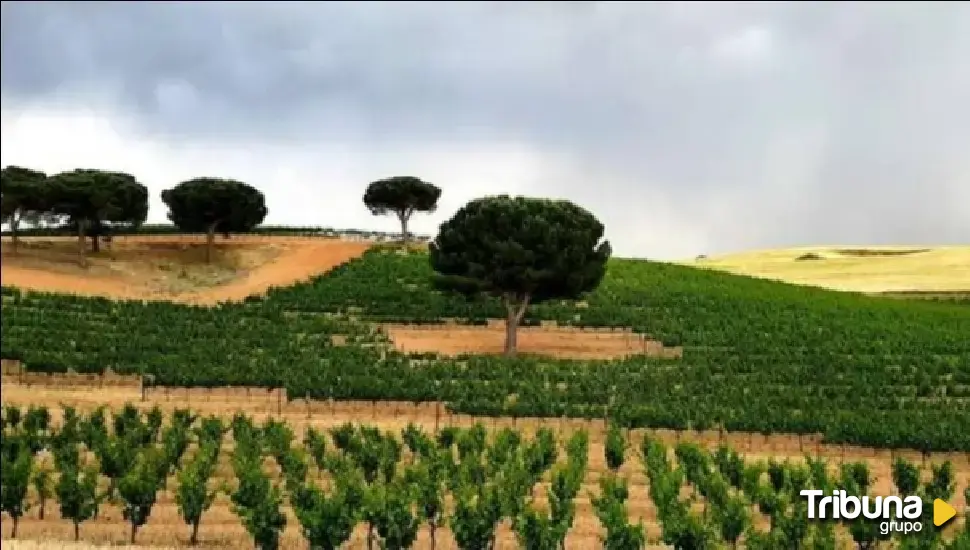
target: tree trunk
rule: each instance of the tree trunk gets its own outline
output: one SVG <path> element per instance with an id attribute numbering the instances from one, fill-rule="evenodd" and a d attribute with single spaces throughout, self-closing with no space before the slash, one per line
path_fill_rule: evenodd
<path id="1" fill-rule="evenodd" d="M 94 254 L 100 252 L 100 237 L 98 234 L 90 235 L 91 243 L 91 250 Z"/>
<path id="2" fill-rule="evenodd" d="M 431 550 L 435 550 L 436 544 L 436 526 L 435 522 L 430 522 L 430 534 Z"/>
<path id="3" fill-rule="evenodd" d="M 78 240 L 77 247 L 78 245 L 79 262 L 81 266 L 87 266 L 86 257 L 86 251 L 85 232 L 87 221 L 85 220 L 77 220 L 77 234 Z"/>
<path id="4" fill-rule="evenodd" d="M 190 545 L 194 546 L 198 543 L 198 538 L 199 522 L 192 523 L 192 528 L 190 536 Z"/>
<path id="5" fill-rule="evenodd" d="M 44 520 L 45 512 L 46 498 L 40 498 L 39 501 L 39 520 L 43 521 Z"/>
<path id="6" fill-rule="evenodd" d="M 411 211 L 402 211 L 397 213 L 401 224 L 402 234 L 402 246 L 405 252 L 408 252 L 409 248 L 409 242 L 408 225 L 409 219 L 412 213 Z"/>
<path id="7" fill-rule="evenodd" d="M 16 539 L 17 535 L 17 531 L 19 522 L 19 516 L 12 516 L 12 524 L 11 539 Z"/>
<path id="8" fill-rule="evenodd" d="M 17 232 L 20 220 L 20 216 L 15 213 L 11 218 L 9 223 L 11 232 L 12 244 L 12 253 L 15 254 L 17 253 L 19 241 Z"/>
<path id="9" fill-rule="evenodd" d="M 74 538 L 75 542 L 79 540 L 79 522 L 75 521 L 74 522 Z"/>
<path id="10" fill-rule="evenodd" d="M 516 296 L 510 293 L 505 295 L 505 303 L 507 312 L 506 329 L 506 339 L 504 351 L 505 356 L 512 357 L 516 356 L 517 340 L 517 329 L 522 319 L 529 304 L 530 294 L 525 294 L 520 303 L 516 303 Z"/>
<path id="11" fill-rule="evenodd" d="M 133 522 L 131 526 L 130 539 L 130 544 L 133 545 L 135 544 L 138 526 L 134 523 Z"/>
<path id="12" fill-rule="evenodd" d="M 215 222 L 210 225 L 207 230 L 206 238 L 206 242 L 205 261 L 207 264 L 211 263 L 212 254 L 212 250 L 214 246 L 215 234 L 216 228 L 219 222 Z"/>
<path id="13" fill-rule="evenodd" d="M 518 322 L 513 308 L 509 307 L 507 316 L 506 329 L 506 338 L 504 350 L 504 354 L 509 357 L 514 356 L 516 352 L 517 340 L 517 334 Z"/>

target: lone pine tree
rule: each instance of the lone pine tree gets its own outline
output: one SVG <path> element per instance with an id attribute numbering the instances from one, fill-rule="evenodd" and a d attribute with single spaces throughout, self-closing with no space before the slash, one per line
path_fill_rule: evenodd
<path id="1" fill-rule="evenodd" d="M 187 232 L 204 232 L 206 236 L 206 263 L 211 262 L 215 233 L 221 233 L 227 237 L 232 233 L 250 231 L 263 221 L 268 212 L 263 193 L 244 183 L 233 180 L 203 177 L 182 182 L 173 188 L 162 192 L 161 199 L 169 208 L 168 218 L 180 229 Z"/>
<path id="2" fill-rule="evenodd" d="M 430 262 L 436 272 L 435 283 L 439 289 L 456 291 L 468 296 L 485 294 L 498 297 L 506 308 L 506 333 L 505 354 L 511 356 L 515 354 L 517 329 L 530 305 L 553 299 L 575 299 L 596 288 L 603 279 L 611 250 L 608 241 L 603 240 L 604 226 L 593 214 L 569 201 L 501 195 L 472 200 L 440 227 L 439 235 L 430 245 Z"/>
<path id="3" fill-rule="evenodd" d="M 411 217 L 415 212 L 433 212 L 441 195 L 441 189 L 434 185 L 415 177 L 407 176 L 398 176 L 372 182 L 366 189 L 363 201 L 373 215 L 386 215 L 392 213 L 396 215 L 401 223 L 402 239 L 402 247 L 407 251 L 409 239 L 408 224 Z"/>

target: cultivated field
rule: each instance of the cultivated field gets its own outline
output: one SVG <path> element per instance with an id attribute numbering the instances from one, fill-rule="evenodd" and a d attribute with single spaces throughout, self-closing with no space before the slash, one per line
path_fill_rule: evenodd
<path id="1" fill-rule="evenodd" d="M 204 236 L 140 235 L 117 237 L 99 253 L 89 255 L 89 265 L 83 268 L 77 263 L 76 239 L 68 237 L 22 237 L 17 252 L 13 252 L 9 238 L 3 238 L 0 274 L 4 285 L 27 289 L 124 299 L 153 299 L 198 304 L 212 304 L 223 301 L 236 301 L 265 292 L 270 287 L 292 285 L 329 270 L 363 253 L 372 243 L 319 238 L 268 236 L 234 236 L 227 240 L 218 237 L 212 264 L 204 263 Z"/>
<path id="2" fill-rule="evenodd" d="M 729 272 L 839 290 L 872 293 L 914 291 L 927 292 L 964 292 L 970 295 L 970 246 L 928 247 L 875 247 L 832 246 L 828 247 L 810 247 L 746 252 L 689 261 L 685 265 L 721 270 Z"/>
<path id="3" fill-rule="evenodd" d="M 195 413 L 220 416 L 228 421 L 236 413 L 246 414 L 261 423 L 267 419 L 285 420 L 299 437 L 307 427 L 330 429 L 350 421 L 400 433 L 410 422 L 431 433 L 448 426 L 468 427 L 480 422 L 490 430 L 510 427 L 528 435 L 540 427 L 552 428 L 562 442 L 578 428 L 588 431 L 590 438 L 588 468 L 577 500 L 577 515 L 567 541 L 567 549 L 597 549 L 603 532 L 590 501 L 599 493 L 598 480 L 608 471 L 605 459 L 605 424 L 598 420 L 530 419 L 505 419 L 449 414 L 441 404 L 287 401 L 280 391 L 239 388 L 191 389 L 181 388 L 148 388 L 144 395 L 132 383 L 125 387 L 85 387 L 52 377 L 48 384 L 21 384 L 12 376 L 5 376 L 1 387 L 5 404 L 49 406 L 57 421 L 58 406 L 69 405 L 88 412 L 104 404 L 117 411 L 127 402 L 146 410 L 156 405 L 167 413 L 179 408 L 191 408 Z M 848 445 L 823 445 L 817 437 L 705 432 L 678 432 L 666 430 L 630 430 L 628 434 L 627 458 L 618 472 L 631 484 L 627 509 L 633 522 L 643 521 L 650 539 L 656 540 L 661 531 L 639 448 L 644 436 L 656 437 L 670 447 L 682 441 L 696 442 L 713 451 L 721 442 L 740 452 L 747 461 L 768 460 L 802 462 L 806 456 L 829 459 L 833 471 L 843 462 L 867 462 L 873 478 L 872 494 L 893 494 L 891 467 L 893 457 L 902 456 L 918 464 L 951 461 L 956 470 L 957 496 L 950 502 L 959 510 L 965 510 L 963 491 L 970 483 L 970 455 L 963 453 L 939 453 L 924 457 L 915 452 L 895 452 Z M 230 508 L 229 498 L 222 494 L 203 518 L 201 544 L 207 547 L 251 547 L 250 538 Z M 188 531 L 178 516 L 171 487 L 162 494 L 147 526 L 139 534 L 139 542 L 153 547 L 185 545 Z M 97 544 L 124 544 L 128 532 L 118 510 L 110 506 L 98 518 L 83 525 L 82 534 L 84 541 Z M 71 523 L 57 519 L 56 511 L 50 511 L 43 522 L 32 514 L 21 520 L 19 531 L 21 538 L 64 540 L 71 539 Z M 284 534 L 283 548 L 299 548 L 305 546 L 295 516 L 287 510 L 288 525 Z M 506 522 L 498 529 L 498 549 L 517 549 L 515 535 Z M 232 468 L 225 450 L 216 474 L 228 481 L 232 479 Z M 446 529 L 437 536 L 437 548 L 454 549 L 458 548 Z M 349 548 L 366 548 L 366 530 L 358 527 Z M 414 549 L 430 549 L 429 532 L 424 528 Z M 767 518 L 752 508 L 756 524 L 766 530 Z M 539 484 L 535 494 L 544 503 L 548 482 Z M 956 530 L 962 523 L 962 519 L 947 529 Z"/>
<path id="4" fill-rule="evenodd" d="M 305 427 L 328 428 L 352 421 L 398 432 L 411 422 L 429 431 L 481 422 L 491 429 L 507 426 L 530 432 L 543 425 L 565 435 L 581 428 L 590 431 L 589 464 L 566 549 L 599 549 L 602 530 L 589 499 L 605 469 L 603 420 L 562 419 L 567 414 L 604 416 L 616 398 L 633 426 L 660 425 L 689 428 L 733 422 L 735 432 L 632 429 L 627 461 L 620 471 L 632 484 L 627 507 L 633 520 L 643 519 L 652 541 L 662 532 L 638 447 L 644 433 L 668 442 L 698 441 L 710 449 L 723 442 L 750 459 L 803 460 L 805 456 L 869 463 L 874 479 L 871 494 L 891 494 L 891 461 L 897 455 L 928 466 L 950 459 L 956 471 L 955 507 L 966 510 L 964 491 L 970 484 L 970 453 L 875 449 L 860 445 L 822 443 L 821 431 L 834 440 L 876 445 L 965 450 L 970 406 L 970 349 L 960 335 L 970 322 L 962 306 L 908 304 L 774 284 L 661 264 L 615 259 L 601 288 L 582 303 L 551 302 L 533 308 L 518 337 L 522 359 L 455 357 L 500 353 L 505 333 L 495 303 L 466 303 L 431 291 L 426 257 L 367 250 L 372 243 L 319 238 L 235 236 L 219 242 L 213 265 L 204 265 L 201 236 L 121 236 L 80 268 L 73 238 L 27 237 L 15 256 L 4 238 L 1 277 L 4 287 L 123 299 L 149 299 L 203 305 L 266 294 L 268 307 L 239 303 L 213 310 L 166 304 L 124 304 L 4 292 L 2 402 L 56 408 L 63 403 L 89 411 L 100 405 L 183 408 L 227 418 L 240 411 L 257 419 L 283 418 L 300 437 Z M 970 246 L 919 250 L 829 247 L 755 253 L 690 262 L 694 266 L 853 291 L 970 291 Z M 223 495 L 203 520 L 203 545 L 251 547 L 251 540 Z M 153 547 L 185 545 L 188 535 L 168 490 L 138 540 Z M 117 508 L 81 528 L 86 543 L 121 544 L 128 535 Z M 71 539 L 71 525 L 51 515 L 42 522 L 31 513 L 19 525 L 23 539 Z M 150 373 L 160 386 L 141 389 L 139 377 L 28 373 L 6 368 L 21 360 L 34 370 Z M 283 548 L 306 547 L 291 511 Z M 517 548 L 507 523 L 500 528 L 499 548 Z M 520 418 L 490 418 L 482 411 L 506 411 L 511 402 Z M 233 478 L 227 455 L 218 469 L 226 480 Z M 438 548 L 457 548 L 448 535 L 439 538 Z M 352 548 L 364 548 L 363 530 L 358 530 Z M 286 392 L 318 398 L 287 401 Z M 425 529 L 416 548 L 430 548 Z M 444 400 L 460 411 L 479 415 L 448 413 Z M 344 401 L 323 401 L 332 391 Z M 410 359 L 409 353 L 437 356 Z M 767 518 L 754 514 L 763 529 Z"/>
<path id="5" fill-rule="evenodd" d="M 270 287 L 285 287 L 305 281 L 359 256 L 371 246 L 372 242 L 320 238 L 247 235 L 218 240 L 212 264 L 204 263 L 204 237 L 192 235 L 137 235 L 116 237 L 98 253 L 89 254 L 89 266 L 81 267 L 77 261 L 76 240 L 72 237 L 21 237 L 17 251 L 13 252 L 9 238 L 3 238 L 0 274 L 4 285 L 30 290 L 122 299 L 164 300 L 179 303 L 206 305 L 227 301 L 240 301 L 250 296 L 263 294 Z M 681 351 L 677 348 L 667 348 L 640 335 L 561 328 L 522 327 L 518 342 L 523 353 L 575 359 L 613 359 L 639 354 L 661 357 L 677 357 Z M 504 326 L 499 322 L 486 327 L 384 325 L 399 350 L 418 353 L 435 352 L 450 356 L 464 353 L 493 354 L 502 352 L 505 337 Z"/>

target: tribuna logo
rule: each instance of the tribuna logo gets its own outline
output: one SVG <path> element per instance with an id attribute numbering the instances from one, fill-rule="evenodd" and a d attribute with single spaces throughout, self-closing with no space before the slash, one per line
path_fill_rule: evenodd
<path id="1" fill-rule="evenodd" d="M 843 490 L 836 490 L 829 496 L 824 496 L 823 490 L 801 490 L 800 495 L 808 498 L 807 514 L 809 519 L 837 519 L 854 520 L 863 517 L 871 520 L 882 519 L 879 530 L 883 535 L 892 532 L 908 533 L 921 531 L 922 527 L 921 519 L 923 508 L 922 498 L 915 496 L 901 498 L 897 496 L 881 497 L 862 497 L 850 496 Z"/>

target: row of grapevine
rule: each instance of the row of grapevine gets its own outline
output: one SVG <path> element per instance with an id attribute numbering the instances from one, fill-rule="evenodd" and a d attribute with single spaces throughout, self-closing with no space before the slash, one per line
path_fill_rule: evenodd
<path id="1" fill-rule="evenodd" d="M 199 386 L 243 385 L 279 387 L 285 382 L 284 371 L 313 370 L 325 358 L 336 364 L 358 364 L 379 361 L 379 344 L 387 339 L 368 326 L 336 317 L 291 315 L 281 309 L 261 304 L 220 306 L 215 308 L 191 307 L 163 302 L 116 302 L 106 299 L 43 294 L 25 294 L 5 288 L 2 305 L 2 358 L 22 360 L 33 371 L 96 373 L 109 369 L 126 374 L 150 374 L 157 384 Z M 333 337 L 340 335 L 348 345 L 336 346 Z"/>
<path id="2" fill-rule="evenodd" d="M 714 549 L 725 543 L 735 548 L 742 541 L 745 548 L 770 550 L 807 548 L 822 550 L 839 548 L 840 537 L 851 539 L 858 548 L 875 548 L 894 541 L 896 548 L 912 550 L 925 549 L 964 550 L 970 546 L 970 521 L 947 540 L 933 525 L 931 502 L 937 498 L 948 500 L 953 496 L 956 485 L 952 466 L 949 462 L 932 466 L 929 480 L 921 484 L 919 467 L 897 457 L 892 470 L 894 486 L 899 495 L 919 495 L 924 503 L 922 529 L 916 533 L 898 534 L 881 530 L 880 521 L 861 517 L 855 520 L 815 521 L 809 519 L 807 499 L 799 494 L 804 489 L 819 489 L 829 496 L 837 487 L 852 495 L 867 495 L 873 481 L 867 463 L 842 463 L 835 476 L 825 460 L 808 457 L 804 463 L 768 461 L 746 462 L 735 452 L 723 445 L 711 454 L 692 443 L 680 443 L 675 447 L 676 467 L 670 462 L 668 449 L 660 442 L 647 439 L 642 443 L 651 495 L 662 523 L 664 542 L 677 548 Z M 767 530 L 752 529 L 756 513 L 767 519 Z M 679 498 L 684 485 L 693 488 L 688 499 Z M 702 499 L 702 513 L 693 512 L 691 505 Z M 964 494 L 970 500 L 970 487 Z"/>
<path id="3" fill-rule="evenodd" d="M 4 407 L 2 419 L 2 511 L 12 518 L 12 538 L 16 538 L 18 521 L 36 503 L 42 519 L 45 507 L 57 505 L 62 519 L 73 522 L 76 540 L 84 523 L 100 514 L 107 503 L 118 506 L 130 527 L 130 542 L 137 542 L 138 530 L 148 522 L 159 494 L 171 485 L 180 516 L 190 528 L 189 544 L 197 544 L 205 513 L 223 492 L 258 549 L 279 549 L 287 518 L 282 508 L 291 507 L 311 548 L 336 549 L 347 542 L 358 525 L 366 524 L 368 548 L 410 549 L 423 522 L 429 525 L 433 542 L 436 530 L 447 527 L 460 549 L 493 548 L 498 524 L 509 518 L 524 548 L 563 548 L 575 515 L 574 501 L 586 471 L 589 439 L 581 431 L 566 441 L 564 461 L 553 432 L 541 428 L 532 440 L 513 430 L 503 430 L 491 438 L 481 425 L 465 430 L 451 428 L 432 435 L 410 425 L 399 435 L 349 423 L 325 433 L 309 428 L 301 445 L 288 425 L 271 419 L 260 426 L 244 415 L 236 415 L 228 425 L 216 417 L 201 419 L 184 410 L 176 410 L 168 420 L 156 409 L 143 413 L 129 405 L 109 416 L 103 408 L 85 416 L 68 407 L 63 410 L 63 424 L 55 426 L 46 407 Z M 229 452 L 231 479 L 217 482 L 223 438 L 228 432 L 232 439 Z M 549 510 L 537 504 L 532 488 L 547 476 L 551 481 Z M 53 470 L 43 457 L 53 456 Z"/>
<path id="4" fill-rule="evenodd" d="M 1 510 L 12 519 L 11 537 L 16 537 L 18 520 L 36 507 L 39 519 L 54 505 L 63 521 L 71 521 L 78 539 L 84 524 L 112 505 L 121 509 L 132 544 L 151 517 L 160 494 L 169 490 L 188 529 L 188 543 L 198 544 L 206 513 L 219 498 L 226 498 L 258 549 L 279 549 L 290 506 L 309 547 L 335 549 L 348 542 L 359 525 L 365 529 L 368 548 L 410 549 L 422 524 L 429 528 L 433 548 L 438 530 L 447 529 L 460 549 L 494 548 L 497 525 L 509 522 L 522 549 L 564 550 L 588 467 L 590 448 L 585 432 L 579 431 L 560 443 L 551 431 L 540 428 L 531 439 L 509 428 L 489 434 L 482 426 L 426 433 L 411 424 L 399 434 L 347 423 L 324 433 L 308 427 L 301 442 L 288 424 L 271 419 L 260 425 L 240 414 L 227 423 L 216 417 L 201 418 L 184 409 L 165 417 L 157 408 L 143 413 L 129 405 L 111 414 L 102 408 L 84 416 L 68 406 L 54 415 L 45 407 L 2 409 L 0 451 Z M 862 520 L 836 524 L 809 520 L 801 489 L 818 488 L 828 493 L 838 486 L 853 494 L 868 494 L 873 482 L 867 463 L 844 463 L 836 470 L 822 460 L 808 458 L 806 462 L 748 461 L 724 445 L 711 453 L 691 443 L 679 443 L 672 451 L 652 438 L 639 442 L 640 455 L 662 531 L 659 541 L 649 541 L 643 524 L 631 522 L 627 511 L 628 481 L 619 473 L 634 443 L 615 425 L 608 431 L 604 458 L 609 471 L 599 477 L 598 489 L 588 494 L 602 529 L 602 547 L 619 550 L 639 549 L 652 542 L 693 550 L 739 546 L 751 549 L 836 549 L 840 539 L 851 539 L 862 548 L 872 548 L 893 538 L 880 532 L 877 522 Z M 919 495 L 927 502 L 952 499 L 956 484 L 951 463 L 932 465 L 928 474 L 899 457 L 892 468 L 893 484 L 900 495 Z M 898 548 L 964 550 L 970 545 L 970 521 L 946 535 L 932 526 L 932 509 L 924 506 L 926 527 L 897 539 Z M 547 483 L 546 498 L 537 498 L 536 484 Z M 767 519 L 767 527 L 755 526 L 758 513 Z"/>

